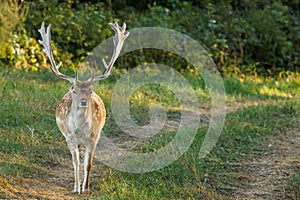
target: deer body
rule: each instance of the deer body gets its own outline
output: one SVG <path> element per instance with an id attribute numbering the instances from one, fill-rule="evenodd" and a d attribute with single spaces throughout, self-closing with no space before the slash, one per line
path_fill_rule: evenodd
<path id="1" fill-rule="evenodd" d="M 56 65 L 53 57 L 51 45 L 50 24 L 48 27 L 46 33 L 43 21 L 41 28 L 39 30 L 43 39 L 40 43 L 44 46 L 44 50 L 50 60 L 52 72 L 60 78 L 67 80 L 73 84 L 68 93 L 65 94 L 56 108 L 56 121 L 59 128 L 66 140 L 67 144 L 72 156 L 74 171 L 74 178 L 75 182 L 74 187 L 74 192 L 85 192 L 89 191 L 89 187 L 90 171 L 92 166 L 92 162 L 96 147 L 99 140 L 101 131 L 105 123 L 106 111 L 102 100 L 93 90 L 93 83 L 108 78 L 112 73 L 112 67 L 119 55 L 125 39 L 128 37 L 129 33 L 125 34 L 126 25 L 124 24 L 121 28 L 117 23 L 109 24 L 115 32 L 115 35 L 113 39 L 114 45 L 114 49 L 112 57 L 108 65 L 103 59 L 103 63 L 106 69 L 102 75 L 94 77 L 94 75 L 86 81 L 79 81 L 77 71 L 75 77 L 70 77 L 59 72 L 59 68 L 61 64 Z M 85 147 L 84 165 L 84 177 L 82 187 L 80 186 L 79 169 L 80 164 L 79 149 L 80 145 Z"/>
<path id="2" fill-rule="evenodd" d="M 59 128 L 66 140 L 68 146 L 72 155 L 75 179 L 74 192 L 80 192 L 79 163 L 79 146 L 84 146 L 86 151 L 84 161 L 84 180 L 82 186 L 82 192 L 89 191 L 89 181 L 90 171 L 94 154 L 98 141 L 100 137 L 100 134 L 105 122 L 106 112 L 104 105 L 100 97 L 95 93 L 91 91 L 87 91 L 92 94 L 86 94 L 87 92 L 85 88 L 82 91 L 82 88 L 76 88 L 78 84 L 83 84 L 81 83 L 77 83 L 74 88 L 73 91 L 69 91 L 61 100 L 56 109 L 56 121 Z M 86 98 L 82 97 L 86 95 Z M 77 90 L 76 94 L 74 92 Z M 85 105 L 80 105 L 83 103 Z"/>

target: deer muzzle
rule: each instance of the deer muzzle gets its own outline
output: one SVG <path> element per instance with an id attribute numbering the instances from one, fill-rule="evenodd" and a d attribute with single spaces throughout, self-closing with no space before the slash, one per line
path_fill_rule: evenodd
<path id="1" fill-rule="evenodd" d="M 80 98 L 79 105 L 81 107 L 86 107 L 88 103 L 87 99 L 83 98 L 81 100 Z"/>

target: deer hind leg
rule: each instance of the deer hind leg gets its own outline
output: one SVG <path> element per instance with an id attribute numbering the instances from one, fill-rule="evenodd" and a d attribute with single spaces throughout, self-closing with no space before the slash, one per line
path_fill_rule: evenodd
<path id="1" fill-rule="evenodd" d="M 90 179 L 90 171 L 92 166 L 92 162 L 96 145 L 91 146 L 93 147 L 86 147 L 86 150 L 84 160 L 84 178 L 82 188 L 82 192 L 87 192 L 89 191 Z"/>
<path id="2" fill-rule="evenodd" d="M 79 157 L 79 151 L 78 147 L 73 149 L 70 148 L 71 154 L 72 154 L 72 158 L 74 170 L 74 181 L 75 179 L 74 188 L 74 192 L 79 193 L 80 193 L 80 186 L 79 169 L 80 160 Z"/>

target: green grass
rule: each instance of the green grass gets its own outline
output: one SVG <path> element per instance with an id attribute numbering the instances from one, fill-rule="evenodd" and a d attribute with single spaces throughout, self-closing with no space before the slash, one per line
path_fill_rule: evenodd
<path id="1" fill-rule="evenodd" d="M 258 156 L 265 151 L 265 142 L 269 136 L 281 134 L 298 126 L 300 105 L 298 100 L 300 91 L 299 77 L 288 81 L 278 80 L 246 79 L 242 82 L 233 78 L 223 78 L 227 95 L 227 104 L 234 107 L 233 112 L 228 113 L 223 131 L 213 151 L 205 159 L 199 159 L 198 154 L 208 127 L 207 123 L 200 127 L 190 148 L 180 158 L 170 165 L 157 171 L 140 174 L 134 174 L 117 171 L 108 167 L 98 176 L 97 172 L 92 172 L 93 182 L 93 192 L 87 197 L 93 199 L 230 199 L 230 188 L 234 184 L 236 177 L 231 177 L 232 167 L 229 163 L 235 163 Z M 62 164 L 62 160 L 72 161 L 62 135 L 57 128 L 55 121 L 55 106 L 70 86 L 63 81 L 59 81 L 50 73 L 34 73 L 14 72 L 1 69 L 0 74 L 0 96 L 1 100 L 0 117 L 0 176 L 10 181 L 11 186 L 17 185 L 11 177 L 40 179 L 42 171 Z M 163 102 L 168 112 L 167 116 L 174 121 L 180 120 L 180 111 L 178 111 L 178 102 L 170 90 L 163 87 L 148 85 L 136 91 L 131 98 L 131 116 L 140 124 L 147 124 L 149 120 L 148 113 L 148 104 Z M 120 131 L 111 116 L 110 99 L 113 83 L 108 80 L 100 84 L 96 88 L 97 93 L 101 95 L 107 108 L 108 118 L 103 131 L 109 135 L 113 135 Z M 161 148 L 174 138 L 176 131 L 164 130 L 159 136 L 151 138 L 144 144 L 137 147 L 136 152 L 148 152 Z M 189 77 L 190 82 L 200 100 L 201 105 L 209 105 L 210 98 L 204 84 L 194 77 Z M 290 183 L 291 190 L 299 195 L 300 187 L 299 174 Z M 0 197 L 5 196 L 0 183 Z"/>
<path id="2" fill-rule="evenodd" d="M 295 199 L 300 199 L 300 173 L 297 173 L 296 175 L 291 178 L 290 183 L 290 191 L 291 195 L 289 195 Z"/>

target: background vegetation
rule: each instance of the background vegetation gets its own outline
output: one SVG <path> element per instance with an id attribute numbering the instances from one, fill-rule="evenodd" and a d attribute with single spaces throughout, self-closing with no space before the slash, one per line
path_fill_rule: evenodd
<path id="1" fill-rule="evenodd" d="M 210 54 L 223 74 L 234 74 L 240 76 L 247 74 L 258 74 L 266 76 L 281 76 L 288 72 L 295 72 L 299 70 L 300 44 L 300 1 L 275 0 L 227 0 L 215 1 L 211 0 L 195 1 L 189 1 L 169 0 L 165 1 L 145 0 L 136 2 L 132 0 L 108 0 L 104 1 L 90 0 L 52 0 L 46 1 L 42 0 L 34 1 L 28 0 L 11 3 L 2 2 L 5 6 L 1 6 L 0 24 L 1 36 L 1 62 L 8 67 L 37 71 L 47 67 L 41 48 L 37 41 L 40 37 L 37 30 L 40 26 L 42 21 L 53 24 L 52 35 L 56 49 L 57 59 L 63 60 L 66 65 L 74 69 L 76 65 L 82 61 L 95 46 L 113 34 L 107 23 L 113 21 L 126 22 L 129 29 L 148 26 L 155 26 L 173 29 L 188 35 L 199 42 Z M 166 58 L 163 53 L 157 53 L 150 51 L 142 56 L 137 52 L 123 59 L 123 66 L 127 68 L 134 66 L 137 62 L 159 60 L 172 65 L 178 69 L 187 69 L 187 64 L 175 56 Z M 12 35 L 7 34 L 14 29 Z"/>

